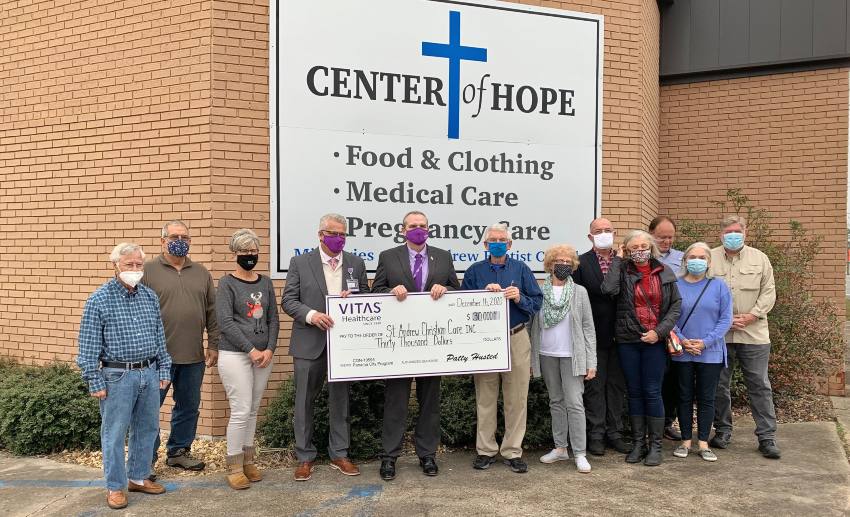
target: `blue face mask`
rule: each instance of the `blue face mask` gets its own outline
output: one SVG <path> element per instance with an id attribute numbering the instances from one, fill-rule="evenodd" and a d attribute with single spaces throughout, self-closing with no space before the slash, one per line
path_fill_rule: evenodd
<path id="1" fill-rule="evenodd" d="M 169 241 L 167 245 L 168 253 L 176 257 L 185 257 L 188 253 L 190 245 L 188 241 L 182 240 L 178 240 L 174 241 Z"/>
<path id="2" fill-rule="evenodd" d="M 488 250 L 491 255 L 496 258 L 500 258 L 506 255 L 507 251 L 507 243 L 503 242 L 488 242 Z"/>
<path id="3" fill-rule="evenodd" d="M 694 275 L 700 275 L 706 272 L 708 268 L 708 263 L 706 259 L 688 259 L 686 263 L 686 267 L 688 272 Z"/>
<path id="4" fill-rule="evenodd" d="M 744 245 L 744 233 L 733 232 L 731 233 L 727 233 L 722 236 L 723 247 L 731 251 L 735 251 L 741 249 Z"/>

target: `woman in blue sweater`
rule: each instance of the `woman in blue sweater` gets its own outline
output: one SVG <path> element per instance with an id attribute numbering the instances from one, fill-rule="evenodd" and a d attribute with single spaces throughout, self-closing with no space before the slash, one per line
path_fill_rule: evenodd
<path id="1" fill-rule="evenodd" d="M 678 378 L 680 398 L 678 412 L 681 429 L 682 442 L 673 452 L 676 457 L 686 458 L 692 445 L 693 409 L 694 398 L 697 403 L 698 453 L 705 461 L 716 461 L 717 457 L 707 444 L 714 415 L 715 393 L 722 368 L 726 366 L 726 352 L 725 335 L 732 323 L 732 295 L 723 280 L 715 280 L 706 276 L 711 258 L 711 251 L 707 244 L 698 242 L 691 245 L 685 252 L 682 267 L 683 275 L 677 282 L 682 301 L 681 313 L 675 331 L 681 340 L 684 351 L 681 355 L 672 357 L 674 369 Z"/>

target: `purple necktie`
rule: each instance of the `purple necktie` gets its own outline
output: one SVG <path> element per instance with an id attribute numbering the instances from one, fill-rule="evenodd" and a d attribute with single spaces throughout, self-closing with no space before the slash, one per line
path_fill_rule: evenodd
<path id="1" fill-rule="evenodd" d="M 417 291 L 421 292 L 423 289 L 422 266 L 422 262 L 423 258 L 421 254 L 416 254 L 415 256 L 414 269 L 413 274 L 416 287 Z"/>

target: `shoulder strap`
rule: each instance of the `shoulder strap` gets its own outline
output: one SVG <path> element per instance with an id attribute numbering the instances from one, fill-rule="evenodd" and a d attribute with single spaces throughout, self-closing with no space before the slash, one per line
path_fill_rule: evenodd
<path id="1" fill-rule="evenodd" d="M 683 331 L 686 325 L 706 290 L 709 285 L 714 278 L 709 278 L 699 295 L 680 328 L 680 331 Z"/>

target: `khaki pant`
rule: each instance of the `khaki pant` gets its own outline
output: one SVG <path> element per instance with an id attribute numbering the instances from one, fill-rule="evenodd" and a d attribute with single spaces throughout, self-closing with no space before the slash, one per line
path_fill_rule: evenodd
<path id="1" fill-rule="evenodd" d="M 522 443 L 526 429 L 527 405 L 530 374 L 530 340 L 526 329 L 511 336 L 511 371 L 507 372 L 479 374 L 474 376 L 477 412 L 477 429 L 476 446 L 478 455 L 494 456 L 499 452 L 505 460 L 522 457 Z M 505 420 L 505 432 L 500 449 L 495 437 L 497 425 L 497 402 L 499 393 L 500 379 L 503 393 Z"/>

